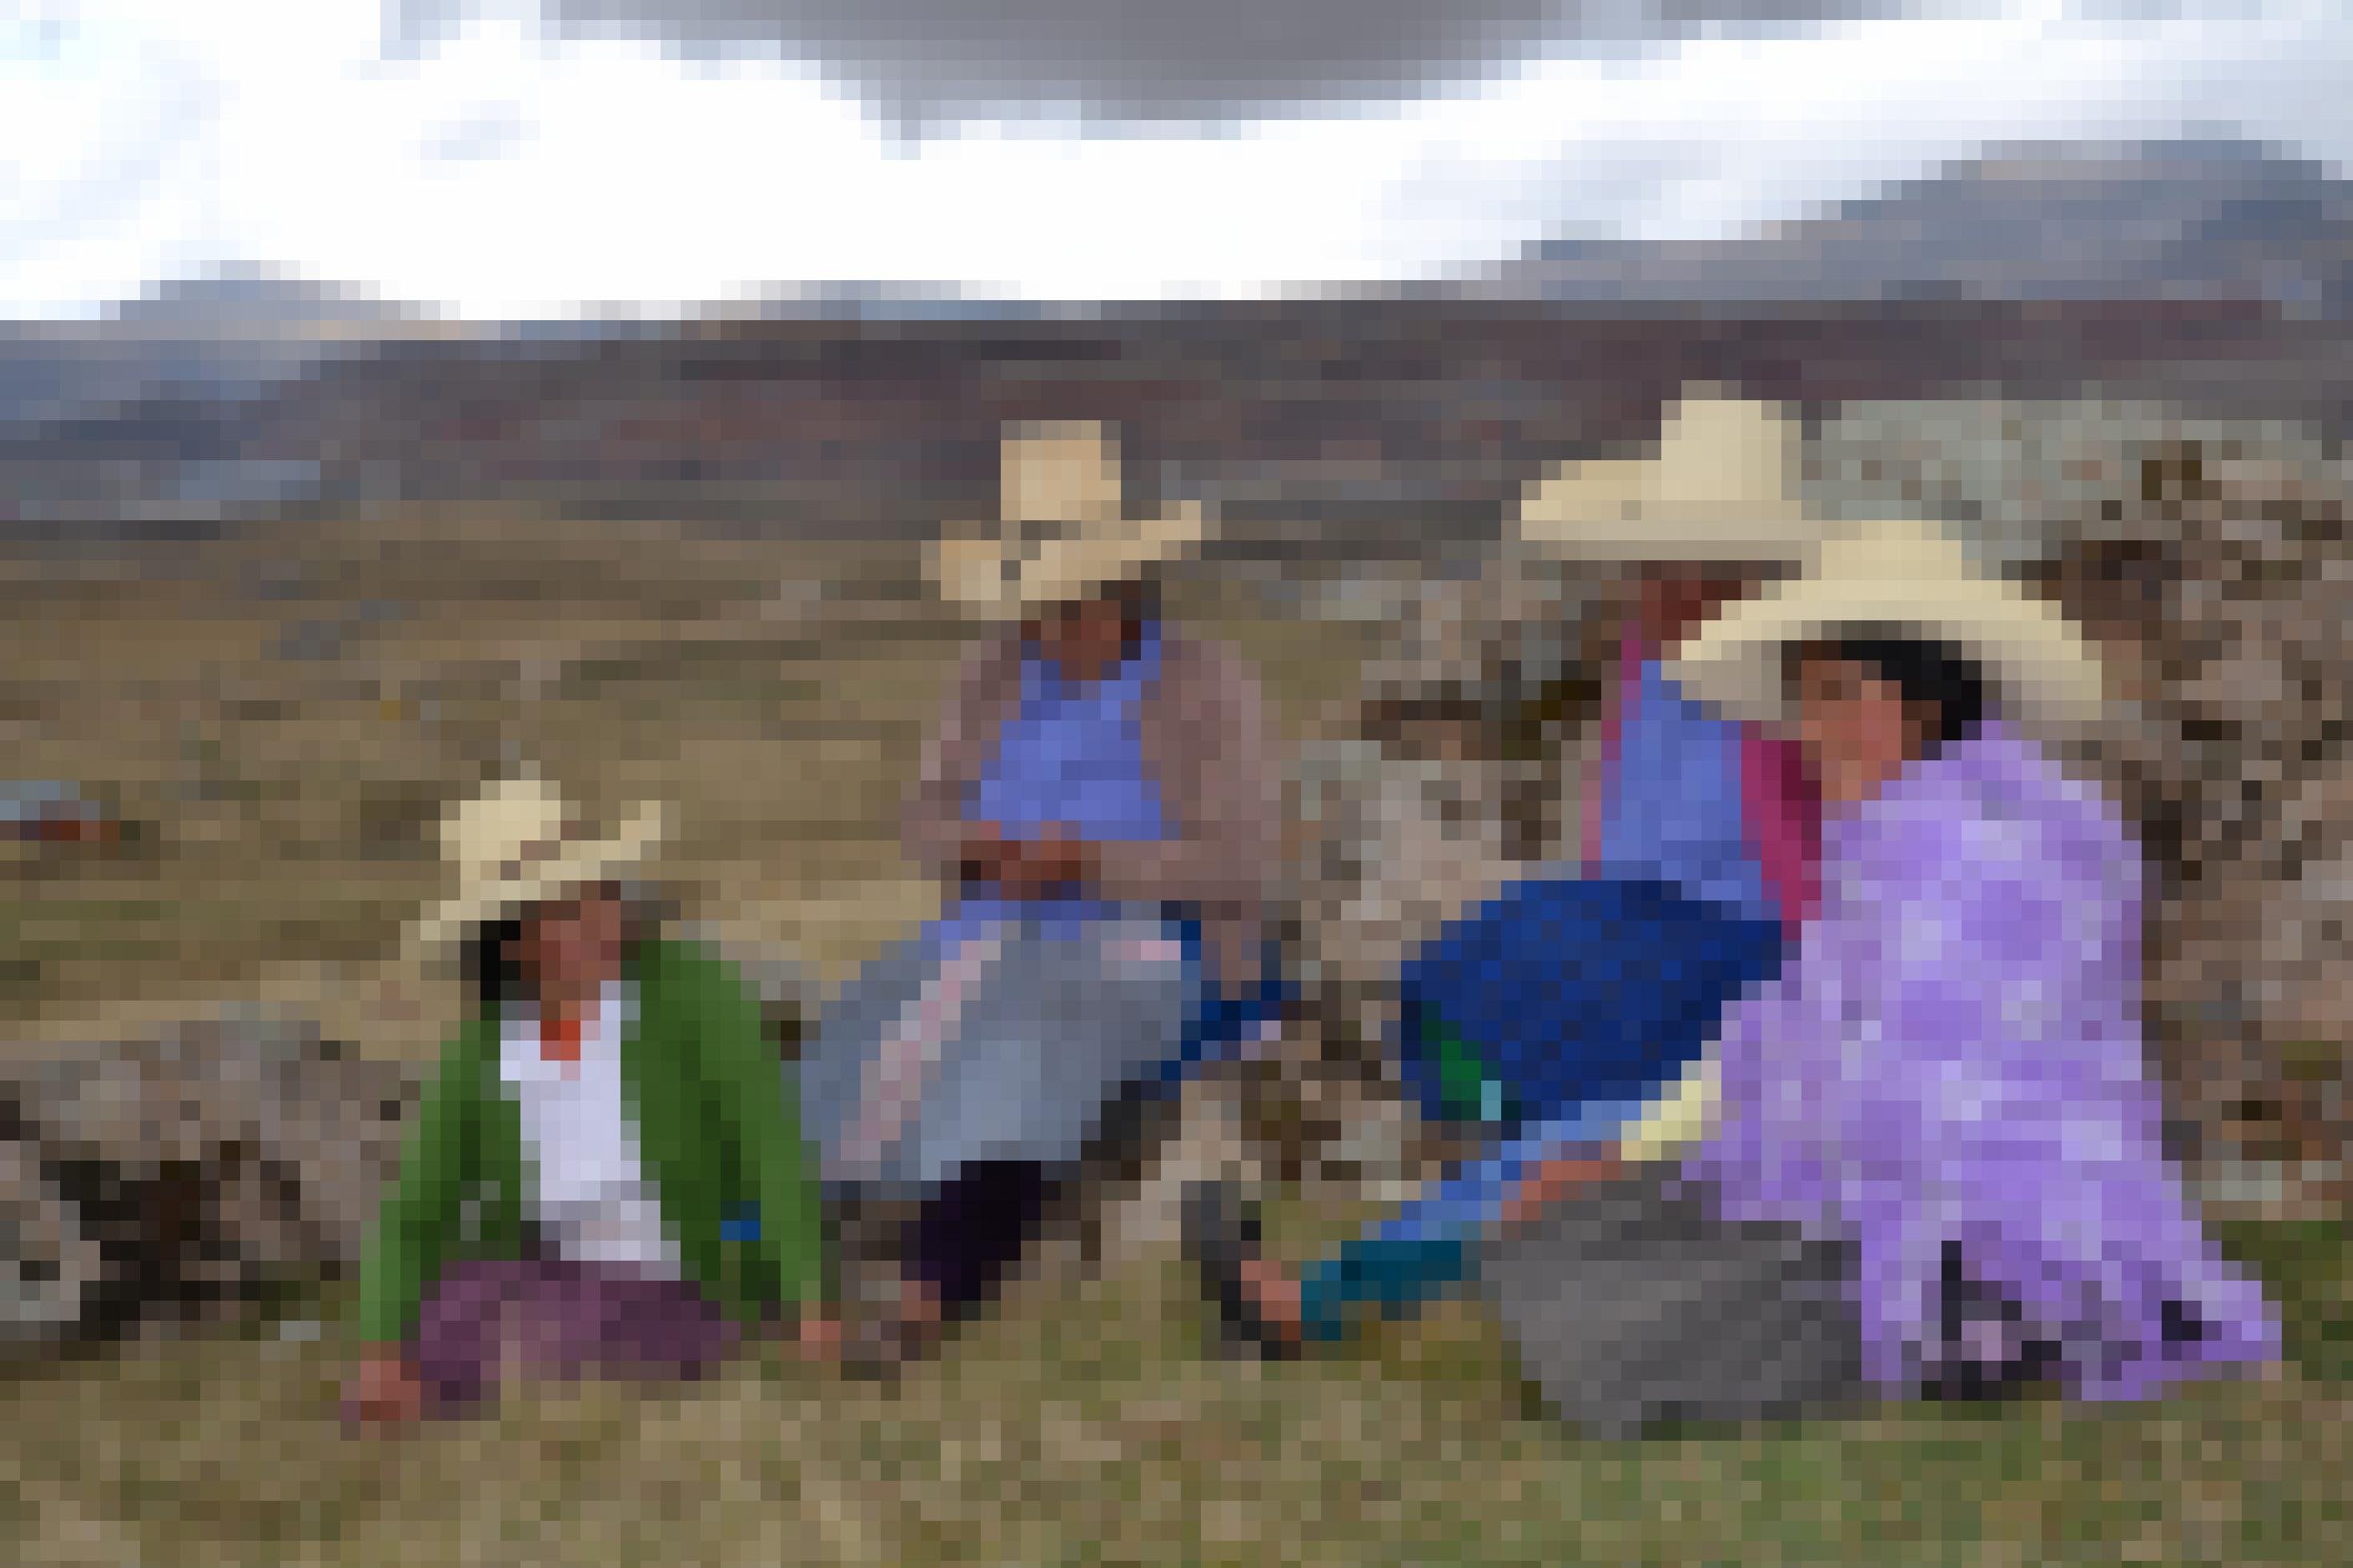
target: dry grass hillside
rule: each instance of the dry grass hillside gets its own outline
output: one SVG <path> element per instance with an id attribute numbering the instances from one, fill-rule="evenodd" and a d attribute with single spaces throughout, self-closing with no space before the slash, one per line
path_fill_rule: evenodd
<path id="1" fill-rule="evenodd" d="M 432 831 L 442 806 L 508 761 L 534 758 L 595 809 L 656 795 L 677 803 L 681 833 L 658 868 L 692 916 L 751 948 L 798 959 L 829 979 L 929 910 L 935 894 L 897 856 L 894 816 L 949 664 L 968 632 L 923 595 L 915 554 L 905 547 L 729 542 L 655 523 L 598 523 L 476 512 L 315 529 L 272 528 L 216 546 L 79 566 L 16 563 L 0 584 L 0 713 L 15 776 L 69 780 L 99 792 L 142 831 L 119 849 L 20 854 L 0 892 L 0 1016 L 14 1034 L 86 1033 L 254 994 L 317 1010 L 331 1033 L 411 1059 L 429 1051 L 448 1007 L 394 952 L 398 924 L 441 888 Z M 1348 686 L 1370 631 L 1300 623 L 1201 581 L 1178 597 L 1255 655 L 1290 723 Z"/>

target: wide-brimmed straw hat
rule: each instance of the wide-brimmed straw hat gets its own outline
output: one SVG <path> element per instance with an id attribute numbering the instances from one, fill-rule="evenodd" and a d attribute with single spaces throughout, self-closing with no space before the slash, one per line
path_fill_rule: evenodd
<path id="1" fill-rule="evenodd" d="M 1789 646 L 1859 630 L 1945 643 L 1976 660 L 1997 687 L 2009 711 L 2019 717 L 2075 724 L 2096 716 L 2104 698 L 2102 668 L 2093 649 L 2064 614 L 1999 577 L 1979 573 L 1962 546 L 1929 523 L 1888 521 L 1825 544 L 1810 574 L 1737 605 L 1682 646 L 1664 671 L 1688 694 L 1731 717 L 1759 721 L 1784 718 L 1788 710 L 1781 655 Z"/>
<path id="2" fill-rule="evenodd" d="M 1098 423 L 1078 422 L 1018 426 L 1004 439 L 999 520 L 951 525 L 933 552 L 932 575 L 944 598 L 989 618 L 1011 619 L 1128 580 L 1204 540 L 1208 531 L 1206 517 L 1196 504 L 1149 516 L 1134 516 L 1125 505 L 1115 439 Z"/>
<path id="3" fill-rule="evenodd" d="M 1517 522 L 1521 539 L 1533 547 L 1583 561 L 1802 564 L 1823 535 L 1840 529 L 1799 502 L 1800 433 L 1797 421 L 1777 405 L 1729 397 L 1694 385 L 1666 408 L 1655 456 L 1630 459 L 1595 459 L 1561 465 L 1527 487 Z"/>
<path id="4" fill-rule="evenodd" d="M 642 862 L 664 835 L 668 813 L 659 803 L 640 804 L 616 832 L 597 834 L 549 784 L 533 773 L 495 784 L 447 816 L 442 832 L 446 856 L 457 873 L 458 891 L 420 917 L 408 933 L 409 951 L 420 958 L 439 953 L 480 923 L 510 916 L 535 903 L 554 899 Z"/>

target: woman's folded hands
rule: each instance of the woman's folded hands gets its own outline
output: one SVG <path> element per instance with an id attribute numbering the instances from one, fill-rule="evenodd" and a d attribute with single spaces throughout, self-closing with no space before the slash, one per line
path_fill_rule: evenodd
<path id="1" fill-rule="evenodd" d="M 1095 860 L 1089 844 L 1052 824 L 1030 837 L 1008 837 L 995 824 L 977 824 L 967 830 L 959 858 L 962 879 L 967 886 L 991 887 L 1010 899 L 1036 899 L 1077 889 L 1092 879 Z"/>

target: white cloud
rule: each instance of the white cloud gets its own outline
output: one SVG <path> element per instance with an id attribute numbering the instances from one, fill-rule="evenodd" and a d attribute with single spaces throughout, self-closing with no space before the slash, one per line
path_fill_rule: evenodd
<path id="1" fill-rule="evenodd" d="M 2135 26 L 2083 20 L 2058 0 L 2042 0 L 1989 16 L 1862 23 L 1784 42 L 1701 41 L 1635 75 L 1606 78 L 1587 64 L 1557 62 L 1465 113 L 1487 132 L 1476 156 L 1451 158 L 1402 191 L 1392 216 L 1401 228 L 1421 225 L 1425 210 L 1444 205 L 1450 181 L 1473 182 L 1498 195 L 1476 250 L 1500 251 L 1545 224 L 1597 225 L 1653 240 L 1705 238 L 1756 223 L 1794 218 L 2003 141 L 2161 137 L 2194 128 L 2270 138 L 2309 157 L 2353 159 L 2353 125 L 2337 84 L 2353 78 L 2353 17 L 2327 4 L 2270 5 L 2262 18 L 2226 28 L 2188 15 Z M 1477 216 L 1447 215 L 1467 235 Z M 2225 5 L 2194 9 L 2246 13 L 2251 6 Z"/>
<path id="2" fill-rule="evenodd" d="M 792 279 L 958 280 L 1042 298 L 1246 292 L 1271 284 L 1380 279 L 1492 257 L 1563 224 L 1664 238 L 1702 236 L 1862 193 L 1996 139 L 2164 134 L 2193 123 L 2243 131 L 2343 164 L 2353 156 L 2353 127 L 2336 83 L 2353 79 L 2353 22 L 2333 3 L 2225 6 L 2240 19 L 2084 20 L 2080 6 L 2038 0 L 1946 20 L 1893 19 L 1763 42 L 1706 39 L 1638 61 L 1536 61 L 1481 94 L 1245 128 L 1225 137 L 1078 139 L 1035 127 L 976 127 L 954 139 L 896 148 L 855 103 L 803 71 L 773 65 L 697 70 L 622 42 L 553 47 L 516 16 L 481 18 L 432 53 L 388 62 L 375 0 L 90 0 L 69 30 L 0 27 L 0 314 L 67 313 L 209 260 L 267 262 L 480 316 L 557 313 L 580 301 L 690 302 Z"/>

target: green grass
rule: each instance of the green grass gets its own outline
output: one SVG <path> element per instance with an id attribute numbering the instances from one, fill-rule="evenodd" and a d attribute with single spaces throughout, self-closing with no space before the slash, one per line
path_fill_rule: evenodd
<path id="1" fill-rule="evenodd" d="M 2308 1376 L 2325 1382 L 2353 1384 L 2353 1244 L 2342 1221 L 2317 1221 L 2296 1224 L 2242 1223 L 2221 1227 L 2221 1245 L 2232 1258 L 2255 1268 L 2275 1292 L 2284 1313 L 2287 1355 Z"/>
<path id="2" fill-rule="evenodd" d="M 1987 1414 L 1905 1407 L 1862 1418 L 1626 1444 L 1582 1442 L 1536 1414 L 1493 1321 L 1467 1304 L 1373 1336 L 1357 1353 L 1273 1369 L 1206 1360 L 1182 1268 L 1164 1258 L 1097 1280 L 1025 1279 L 1006 1306 L 892 1390 L 756 1360 L 699 1389 L 654 1394 L 607 1384 L 518 1393 L 494 1418 L 391 1438 L 346 1436 L 334 1416 L 345 1346 L 280 1342 L 272 1324 L 19 1374 L 0 1455 L 0 1524 L 25 1531 L 27 1561 L 461 1563 L 469 1562 L 1571 1563 L 2329 1563 L 2348 1533 L 2348 1367 L 2343 1354 L 2353 1258 L 2340 1226 L 2234 1228 L 2232 1250 L 2263 1259 L 2290 1315 L 2298 1364 L 2280 1382 L 2212 1382 L 2150 1405 L 2100 1410 L 2044 1402 Z M 1331 1230 L 1293 1213 L 1288 1235 Z"/>
<path id="3" fill-rule="evenodd" d="M 1467 1305 L 1373 1334 L 1355 1355 L 1268 1370 L 1207 1360 L 1183 1270 L 1164 1260 L 1084 1283 L 1041 1277 L 894 1391 L 751 1362 L 702 1389 L 653 1394 L 609 1384 L 520 1392 L 495 1419 L 386 1440 L 346 1436 L 336 1410 L 350 1349 L 332 1324 L 317 1341 L 280 1341 L 270 1323 L 0 1374 L 0 1563 L 1945 1563 L 2212 1562 L 2342 1561 L 2353 1363 L 2353 1263 L 2340 1226 L 2232 1229 L 2286 1306 L 2295 1370 L 2280 1383 L 2218 1383 L 2137 1409 L 2025 1406 L 1983 1416 L 1906 1407 L 1856 1420 L 1620 1446 L 1580 1442 L 1535 1413 L 1493 1321 Z M 644 548 L 649 531 L 565 526 L 390 550 L 375 536 L 353 545 L 342 576 L 322 545 L 280 542 L 257 558 L 301 561 L 321 579 L 314 602 L 263 607 L 279 619 L 326 616 L 359 595 L 414 600 L 430 621 L 353 639 L 354 672 L 385 647 L 385 690 L 457 679 L 436 721 L 332 693 L 329 668 L 265 659 L 278 626 L 216 627 L 216 595 L 35 595 L 0 626 L 1 667 L 39 670 L 58 646 L 89 648 L 24 721 L 22 773 L 145 784 L 167 833 L 154 859 L 72 879 L 28 876 L 0 889 L 0 1006 L 16 1020 L 186 995 L 241 995 L 271 964 L 390 949 L 397 921 L 437 889 L 429 855 L 390 858 L 369 827 L 384 813 L 423 851 L 431 819 L 499 733 L 612 798 L 655 790 L 683 803 L 682 863 L 798 935 L 806 956 L 848 958 L 903 920 L 887 823 L 959 629 L 932 616 L 843 624 L 802 648 L 803 626 L 722 616 L 767 579 L 843 567 L 831 547 L 804 563 Z M 1293 725 L 1345 690 L 1377 634 L 1238 616 L 1230 626 Z M 431 1051 L 438 1028 L 394 1020 L 354 987 L 332 1026 L 375 1052 Z M 1344 1232 L 1366 1205 L 1281 1206 L 1271 1237 L 1294 1256 Z M 472 668 L 499 669 L 525 646 L 582 659 L 531 702 Z M 282 720 L 234 712 L 188 649 L 238 660 L 237 700 L 290 703 Z M 678 647 L 641 612 L 656 599 L 725 641 Z M 96 638 L 89 626 L 121 619 L 185 636 Z"/>

